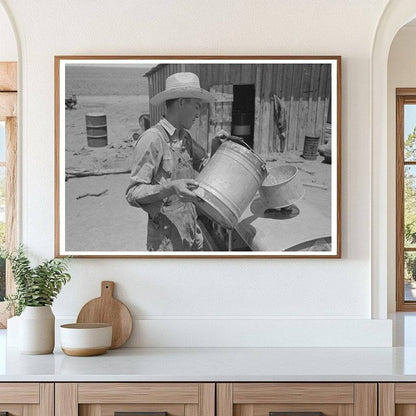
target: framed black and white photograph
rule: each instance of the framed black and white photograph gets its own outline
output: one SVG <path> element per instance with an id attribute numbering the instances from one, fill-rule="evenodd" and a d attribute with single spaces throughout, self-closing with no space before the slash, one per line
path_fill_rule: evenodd
<path id="1" fill-rule="evenodd" d="M 70 255 L 80 257 L 231 257 L 301 257 L 305 258 L 340 257 L 341 133 L 341 58 L 336 56 L 298 57 L 114 57 L 56 56 L 55 61 L 55 158 L 56 162 L 55 195 L 55 253 L 57 257 Z"/>

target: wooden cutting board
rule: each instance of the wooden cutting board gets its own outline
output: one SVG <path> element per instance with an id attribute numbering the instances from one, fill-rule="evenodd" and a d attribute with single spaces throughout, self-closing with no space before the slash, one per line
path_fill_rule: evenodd
<path id="1" fill-rule="evenodd" d="M 120 301 L 114 298 L 113 294 L 115 283 L 111 281 L 103 281 L 101 284 L 101 296 L 90 301 L 83 306 L 77 317 L 77 323 L 107 323 L 112 325 L 112 338 L 111 349 L 117 348 L 121 346 L 127 341 L 131 334 L 132 330 L 132 317 L 127 307 Z"/>

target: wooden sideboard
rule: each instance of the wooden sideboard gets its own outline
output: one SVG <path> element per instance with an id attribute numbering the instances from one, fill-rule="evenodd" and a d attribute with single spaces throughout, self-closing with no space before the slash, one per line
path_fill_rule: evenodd
<path id="1" fill-rule="evenodd" d="M 338 383 L 334 382 L 300 383 L 195 383 L 191 382 L 171 383 L 138 383 L 134 382 L 118 383 L 29 383 L 0 383 L 0 416 L 167 416 L 412 416 L 416 415 L 416 383 Z"/>

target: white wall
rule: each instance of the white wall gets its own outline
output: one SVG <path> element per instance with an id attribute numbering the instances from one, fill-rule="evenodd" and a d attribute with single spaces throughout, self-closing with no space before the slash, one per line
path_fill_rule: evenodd
<path id="1" fill-rule="evenodd" d="M 126 303 L 137 320 L 135 336 L 130 345 L 386 345 L 391 342 L 391 327 L 387 320 L 371 320 L 371 302 L 372 288 L 370 251 L 371 169 L 370 122 L 370 58 L 373 35 L 387 0 L 315 0 L 210 1 L 190 0 L 166 0 L 155 2 L 132 0 L 117 2 L 110 0 L 40 0 L 32 3 L 22 0 L 0 0 L 9 7 L 21 39 L 22 60 L 21 85 L 21 184 L 21 239 L 37 257 L 52 257 L 54 252 L 54 84 L 53 55 L 141 55 L 188 54 L 341 55 L 343 60 L 342 167 L 342 259 L 318 260 L 269 259 L 263 260 L 210 260 L 73 259 L 71 270 L 73 278 L 55 303 L 54 310 L 59 319 L 72 320 L 86 301 L 98 295 L 100 280 L 114 280 L 118 285 L 116 295 Z"/>
<path id="2" fill-rule="evenodd" d="M 18 54 L 16 40 L 10 20 L 4 8 L 0 6 L 0 61 L 18 61 Z"/>
<path id="3" fill-rule="evenodd" d="M 395 206 L 395 196 L 396 188 L 395 184 L 396 168 L 396 88 L 416 87 L 416 25 L 412 26 L 406 26 L 399 30 L 394 39 L 391 45 L 388 63 L 388 144 L 387 152 L 389 156 L 387 160 L 388 178 L 388 210 L 389 214 L 388 233 L 388 250 L 389 254 L 388 261 L 388 306 L 389 312 L 394 312 L 396 307 L 395 303 L 396 287 L 396 271 L 395 252 L 396 248 L 395 241 L 396 223 Z"/>

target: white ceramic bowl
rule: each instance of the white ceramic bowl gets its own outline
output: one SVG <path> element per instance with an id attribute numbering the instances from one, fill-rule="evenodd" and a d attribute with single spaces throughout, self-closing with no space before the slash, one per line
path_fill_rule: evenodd
<path id="1" fill-rule="evenodd" d="M 90 356 L 103 354 L 111 347 L 112 335 L 112 327 L 110 324 L 102 323 L 73 323 L 71 324 L 61 325 L 60 330 L 61 348 L 67 355 L 78 356 Z"/>

